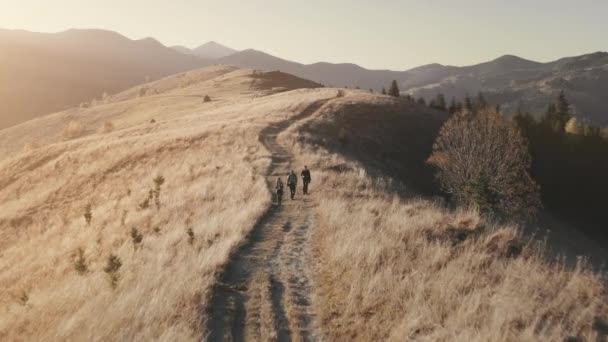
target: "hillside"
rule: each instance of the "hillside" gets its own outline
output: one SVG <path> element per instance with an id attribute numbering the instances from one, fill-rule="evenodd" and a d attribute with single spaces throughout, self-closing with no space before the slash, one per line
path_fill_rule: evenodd
<path id="1" fill-rule="evenodd" d="M 182 54 L 164 46 L 154 39 L 131 40 L 114 32 L 98 30 L 71 30 L 52 34 L 0 29 L 0 102 L 3 106 L 0 110 L 0 129 L 23 122 L 41 115 L 77 106 L 82 102 L 100 99 L 104 93 L 112 94 L 149 80 L 155 80 L 168 75 L 201 67 L 209 64 L 208 60 Z"/>
<path id="2" fill-rule="evenodd" d="M 608 103 L 603 93 L 608 83 L 608 53 L 600 52 L 574 57 L 570 57 L 547 63 L 541 63 L 510 55 L 503 56 L 491 61 L 470 66 L 460 67 L 431 64 L 404 71 L 378 70 L 369 70 L 353 64 L 316 63 L 307 65 L 281 59 L 256 50 L 245 50 L 220 59 L 221 63 L 267 70 L 279 70 L 322 83 L 326 85 L 356 87 L 378 90 L 389 85 L 392 80 L 398 80 L 402 93 L 409 93 L 416 97 L 434 98 L 437 93 L 442 92 L 449 100 L 452 96 L 461 99 L 467 94 L 474 96 L 480 91 L 484 92 L 492 103 L 500 104 L 503 110 L 509 114 L 515 112 L 521 102 L 524 110 L 535 112 L 544 112 L 548 104 L 560 90 L 565 90 L 574 107 L 575 115 L 604 125 L 608 125 Z"/>
<path id="3" fill-rule="evenodd" d="M 604 280 L 581 262 L 572 268 L 546 258 L 542 244 L 521 236 L 517 227 L 486 222 L 475 212 L 444 207 L 439 201 L 420 196 L 427 190 L 414 178 L 425 173 L 424 151 L 444 119 L 443 115 L 405 100 L 354 90 L 320 88 L 318 84 L 282 72 L 262 72 L 225 66 L 215 66 L 170 76 L 129 89 L 89 108 L 77 108 L 49 115 L 0 131 L 0 287 L 0 340 L 48 341 L 167 340 L 175 341 L 266 340 L 407 340 L 550 341 L 578 338 L 588 340 L 605 338 L 608 304 Z M 276 206 L 270 190 L 279 176 L 284 179 L 289 169 L 299 170 L 307 164 L 313 172 L 312 191 Z M 407 166 L 386 163 L 380 152 Z"/>

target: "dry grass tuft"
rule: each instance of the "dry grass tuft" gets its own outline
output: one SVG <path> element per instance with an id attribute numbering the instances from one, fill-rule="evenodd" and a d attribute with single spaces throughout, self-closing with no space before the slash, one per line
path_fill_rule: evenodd
<path id="1" fill-rule="evenodd" d="M 106 121 L 103 123 L 102 132 L 103 133 L 109 133 L 113 131 L 114 131 L 115 127 L 113 123 L 110 121 Z"/>
<path id="2" fill-rule="evenodd" d="M 37 143 L 33 142 L 29 142 L 25 144 L 24 143 L 23 151 L 22 149 L 23 153 L 28 153 L 33 151 L 39 148 L 40 147 Z"/>
<path id="3" fill-rule="evenodd" d="M 62 133 L 62 136 L 64 140 L 75 139 L 83 135 L 84 131 L 82 124 L 77 121 L 71 120 L 65 127 Z"/>

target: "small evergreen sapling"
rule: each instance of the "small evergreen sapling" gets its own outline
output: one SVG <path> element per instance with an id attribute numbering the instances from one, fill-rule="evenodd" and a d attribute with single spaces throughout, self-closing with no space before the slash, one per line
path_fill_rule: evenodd
<path id="1" fill-rule="evenodd" d="M 84 250 L 82 248 L 78 248 L 77 253 L 77 258 L 75 262 L 74 267 L 76 271 L 79 275 L 84 275 L 88 272 L 88 268 L 84 254 Z"/>
<path id="2" fill-rule="evenodd" d="M 134 248 L 135 249 L 137 249 L 140 243 L 142 242 L 143 238 L 143 234 L 140 233 L 137 229 L 138 228 L 133 227 L 130 234 L 133 242 Z"/>
<path id="3" fill-rule="evenodd" d="M 195 238 L 194 233 L 192 229 L 193 228 L 188 228 L 187 231 L 188 239 L 188 243 L 192 245 L 194 242 Z"/>
<path id="4" fill-rule="evenodd" d="M 118 279 L 119 281 L 119 276 L 118 272 L 122 265 L 122 263 L 119 257 L 113 254 L 110 254 L 108 258 L 106 266 L 104 267 L 104 271 L 109 277 L 112 288 L 114 289 L 117 287 Z"/>
<path id="5" fill-rule="evenodd" d="M 87 225 L 91 225 L 90 224 L 92 220 L 92 208 L 90 204 L 87 204 L 87 207 L 86 205 L 84 213 L 83 215 L 87 224 Z"/>

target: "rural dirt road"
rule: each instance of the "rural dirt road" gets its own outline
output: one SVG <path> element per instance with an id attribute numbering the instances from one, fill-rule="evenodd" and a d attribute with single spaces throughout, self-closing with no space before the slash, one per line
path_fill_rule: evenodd
<path id="1" fill-rule="evenodd" d="M 255 226 L 247 242 L 233 255 L 213 293 L 207 325 L 208 341 L 316 341 L 323 339 L 316 326 L 311 307 L 310 248 L 310 239 L 311 227 L 314 223 L 313 210 L 315 203 L 314 194 L 305 197 L 302 193 L 300 179 L 295 200 L 289 200 L 289 189 L 286 189 L 282 205 L 273 207 Z M 312 103 L 292 119 L 267 127 L 261 131 L 260 141 L 272 154 L 272 161 L 267 174 L 268 188 L 273 189 L 277 177 L 282 177 L 284 182 L 289 170 L 293 168 L 297 172 L 303 166 L 294 164 L 294 155 L 286 148 L 278 143 L 277 136 L 295 122 L 314 114 L 327 100 Z"/>

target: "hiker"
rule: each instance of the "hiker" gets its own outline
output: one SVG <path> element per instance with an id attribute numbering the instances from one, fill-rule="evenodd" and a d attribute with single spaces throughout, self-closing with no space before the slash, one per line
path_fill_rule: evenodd
<path id="1" fill-rule="evenodd" d="M 289 185 L 291 195 L 291 199 L 293 200 L 296 192 L 297 181 L 297 177 L 294 171 L 292 170 L 291 170 L 288 177 L 287 182 L 288 187 Z"/>
<path id="2" fill-rule="evenodd" d="M 311 181 L 311 177 L 310 172 L 307 167 L 308 166 L 304 166 L 304 168 L 301 173 L 301 176 L 303 180 L 303 192 L 305 195 L 308 194 L 308 186 Z"/>
<path id="3" fill-rule="evenodd" d="M 277 180 L 277 182 L 275 188 L 277 199 L 278 206 L 279 205 L 281 205 L 283 193 L 283 190 L 284 186 L 282 181 L 280 177 Z"/>

